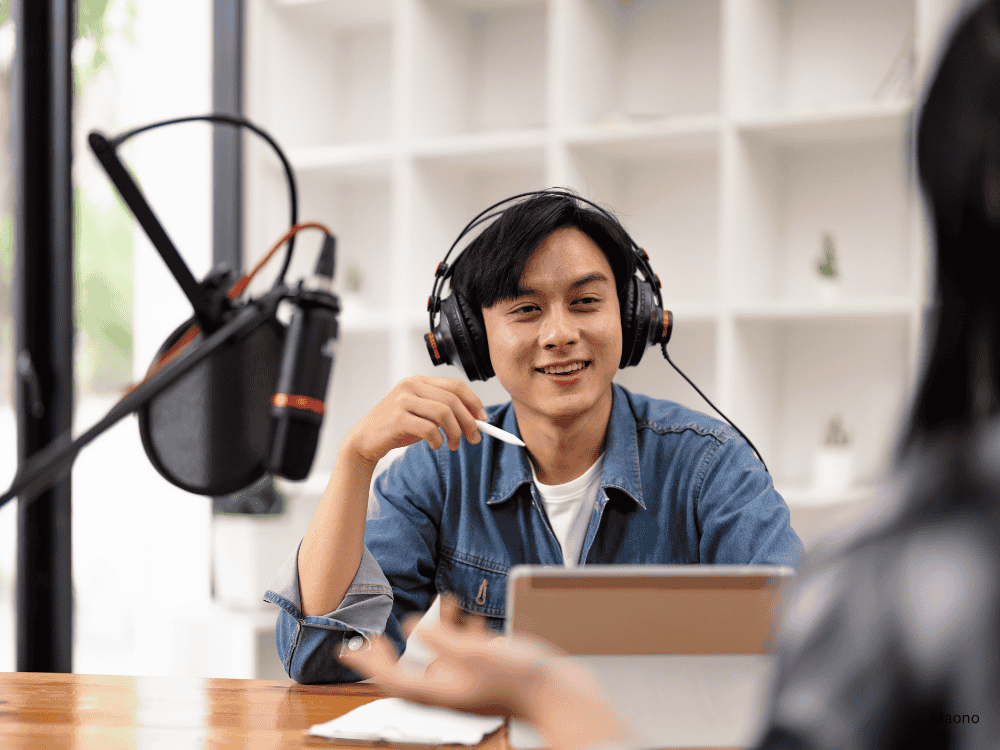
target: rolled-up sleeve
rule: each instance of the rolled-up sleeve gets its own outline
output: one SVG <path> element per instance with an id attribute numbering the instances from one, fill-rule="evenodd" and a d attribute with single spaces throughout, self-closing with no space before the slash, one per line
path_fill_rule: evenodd
<path id="1" fill-rule="evenodd" d="M 356 650 L 377 636 L 385 635 L 400 655 L 405 648 L 405 635 L 400 623 L 409 615 L 422 614 L 428 609 L 436 593 L 435 582 L 437 541 L 444 501 L 444 487 L 434 451 L 424 441 L 410 446 L 374 481 L 370 495 L 362 560 L 342 603 L 325 616 L 303 616 L 298 573 L 298 550 L 287 559 L 263 598 L 279 607 L 275 644 L 287 674 L 298 682 L 306 684 L 356 682 L 363 677 L 340 664 L 337 656 L 345 649 Z"/>
<path id="2" fill-rule="evenodd" d="M 302 612 L 297 562 L 298 549 L 284 562 L 263 599 L 280 607 L 275 630 L 275 646 L 287 674 L 297 682 L 305 684 L 355 682 L 361 680 L 362 676 L 340 664 L 338 656 L 343 649 L 357 650 L 384 632 L 393 604 L 392 590 L 379 565 L 368 549 L 364 546 L 361 562 L 342 602 L 334 611 L 322 616 L 304 616 Z"/>

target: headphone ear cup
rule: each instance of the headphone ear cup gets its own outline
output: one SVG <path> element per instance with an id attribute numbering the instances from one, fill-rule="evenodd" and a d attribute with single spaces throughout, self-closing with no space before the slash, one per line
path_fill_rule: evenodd
<path id="1" fill-rule="evenodd" d="M 495 375 L 490 357 L 487 335 L 480 319 L 461 295 L 453 294 L 457 299 L 458 306 L 470 343 L 471 358 L 474 362 L 478 380 L 487 380 Z"/>
<path id="2" fill-rule="evenodd" d="M 486 380 L 494 375 L 490 358 L 486 334 L 479 320 L 461 295 L 454 292 L 442 302 L 442 314 L 447 315 L 462 368 L 470 380 Z"/>
<path id="3" fill-rule="evenodd" d="M 619 369 L 626 367 L 631 359 L 632 347 L 635 334 L 635 329 L 636 280 L 634 276 L 628 283 L 620 308 L 622 335 L 622 351 Z"/>
<path id="4" fill-rule="evenodd" d="M 652 292 L 647 283 L 635 276 L 630 279 L 622 310 L 622 331 L 623 337 L 622 356 L 619 367 L 633 366 L 638 364 L 645 350 L 649 334 L 650 318 L 654 303 Z"/>

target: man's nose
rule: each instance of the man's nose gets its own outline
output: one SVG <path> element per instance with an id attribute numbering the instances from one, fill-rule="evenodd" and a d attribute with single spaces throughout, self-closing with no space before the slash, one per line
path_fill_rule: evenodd
<path id="1" fill-rule="evenodd" d="M 540 344 L 547 349 L 559 349 L 577 342 L 579 338 L 579 332 L 571 312 L 560 307 L 550 309 L 545 317 L 540 334 Z"/>

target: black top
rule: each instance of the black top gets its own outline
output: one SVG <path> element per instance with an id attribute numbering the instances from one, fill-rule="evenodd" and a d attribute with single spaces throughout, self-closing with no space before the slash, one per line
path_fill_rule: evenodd
<path id="1" fill-rule="evenodd" d="M 762 742 L 762 748 L 1000 748 L 1000 467 L 1000 424 L 992 424 L 968 439 L 944 438 L 910 455 L 897 478 L 894 504 L 858 537 L 828 551 L 812 554 L 800 569 L 797 584 L 786 605 L 777 651 L 778 669 L 770 729 Z"/>

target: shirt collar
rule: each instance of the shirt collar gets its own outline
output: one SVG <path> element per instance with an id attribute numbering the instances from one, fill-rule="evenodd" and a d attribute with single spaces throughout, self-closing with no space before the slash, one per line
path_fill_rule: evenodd
<path id="1" fill-rule="evenodd" d="M 613 399 L 604 452 L 605 456 L 601 487 L 618 489 L 645 511 L 641 487 L 638 446 L 635 420 L 628 399 L 627 393 L 621 386 L 612 383 Z M 526 450 L 497 440 L 496 461 L 492 463 L 491 493 L 487 501 L 488 505 L 498 504 L 511 498 L 520 486 L 532 482 L 532 473 Z M 496 412 L 490 422 L 515 435 L 520 436 L 512 403 L 508 402 Z"/>

